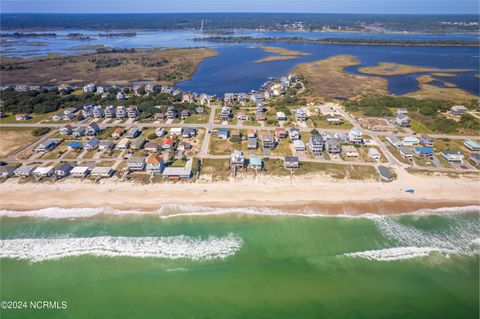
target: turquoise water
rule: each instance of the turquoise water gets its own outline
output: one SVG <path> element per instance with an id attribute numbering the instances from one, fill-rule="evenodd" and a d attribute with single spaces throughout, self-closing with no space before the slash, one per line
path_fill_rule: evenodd
<path id="1" fill-rule="evenodd" d="M 161 217 L 157 215 L 102 214 L 90 216 L 88 210 L 59 210 L 62 219 L 22 217 L 13 218 L 4 212 L 0 220 L 0 271 L 0 294 L 2 300 L 36 300 L 67 301 L 68 307 L 62 310 L 2 310 L 1 318 L 323 318 L 479 318 L 479 212 L 475 210 L 459 214 L 451 212 L 447 215 L 409 215 L 389 217 L 364 217 L 352 218 L 328 217 L 237 215 Z M 47 215 L 55 214 L 55 209 L 51 209 Z"/>

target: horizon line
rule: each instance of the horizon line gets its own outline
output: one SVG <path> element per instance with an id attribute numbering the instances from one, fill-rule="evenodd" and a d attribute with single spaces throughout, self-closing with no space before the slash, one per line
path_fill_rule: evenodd
<path id="1" fill-rule="evenodd" d="M 469 13 L 389 13 L 385 12 L 369 13 L 364 12 L 362 13 L 329 12 L 291 12 L 259 11 L 244 12 L 212 11 L 206 11 L 204 12 L 92 12 L 24 12 L 0 12 L 0 15 L 5 14 L 61 14 L 75 14 L 79 15 L 86 14 L 90 15 L 113 14 L 123 15 L 140 14 L 306 14 L 308 15 L 321 14 L 354 15 L 412 15 L 435 16 L 477 16 L 477 14 Z"/>

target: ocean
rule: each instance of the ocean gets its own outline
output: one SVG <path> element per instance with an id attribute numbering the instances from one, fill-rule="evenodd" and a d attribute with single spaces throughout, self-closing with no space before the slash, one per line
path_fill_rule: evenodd
<path id="1" fill-rule="evenodd" d="M 54 301 L 66 303 L 66 309 L 2 309 L 1 318 L 280 318 L 479 318 L 479 300 L 480 206 L 419 211 L 414 214 L 383 216 L 369 214 L 358 216 L 315 216 L 309 211 L 287 216 L 283 211 L 251 208 L 232 209 L 185 206 L 167 206 L 155 212 L 124 212 L 111 209 L 63 209 L 53 208 L 32 212 L 0 211 L 0 296 L 2 301 Z"/>

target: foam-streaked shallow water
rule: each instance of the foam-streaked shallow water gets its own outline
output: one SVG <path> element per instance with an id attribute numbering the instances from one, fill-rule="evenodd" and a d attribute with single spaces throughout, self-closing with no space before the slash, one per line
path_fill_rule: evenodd
<path id="1" fill-rule="evenodd" d="M 338 218 L 301 211 L 294 215 L 278 210 L 248 208 L 232 209 L 169 205 L 153 212 L 121 211 L 110 209 L 65 209 L 53 208 L 27 212 L 0 211 L 0 289 L 3 300 L 26 300 L 45 299 L 66 300 L 70 306 L 64 313 L 68 317 L 163 318 L 211 317 L 216 318 L 255 317 L 259 314 L 266 318 L 478 318 L 480 233 L 480 206 L 417 211 L 413 214 L 382 216 L 370 214 Z M 2 312 L 2 318 L 18 318 L 30 315 L 47 318 L 62 315 L 53 311 L 40 312 Z"/>

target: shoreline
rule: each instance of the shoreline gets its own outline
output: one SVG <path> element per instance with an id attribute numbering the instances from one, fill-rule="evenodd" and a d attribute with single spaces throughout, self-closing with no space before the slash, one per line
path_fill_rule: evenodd
<path id="1" fill-rule="evenodd" d="M 384 215 L 408 213 L 431 209 L 472 206 L 480 205 L 480 185 L 477 179 L 461 178 L 412 176 L 408 181 L 397 180 L 390 183 L 382 183 L 375 181 L 336 181 L 306 177 L 294 179 L 268 178 L 259 179 L 247 178 L 229 182 L 202 183 L 152 184 L 143 185 L 130 183 L 106 181 L 100 184 L 95 184 L 69 180 L 52 184 L 19 183 L 8 181 L 0 184 L 0 209 L 14 211 L 32 211 L 49 208 L 83 208 L 87 209 L 106 208 L 129 211 L 153 212 L 166 208 L 167 213 L 177 214 L 179 210 L 188 211 L 209 210 L 214 211 L 240 209 L 257 209 L 265 211 L 298 214 L 347 215 L 375 214 Z M 415 194 L 406 193 L 405 190 L 414 186 Z"/>

